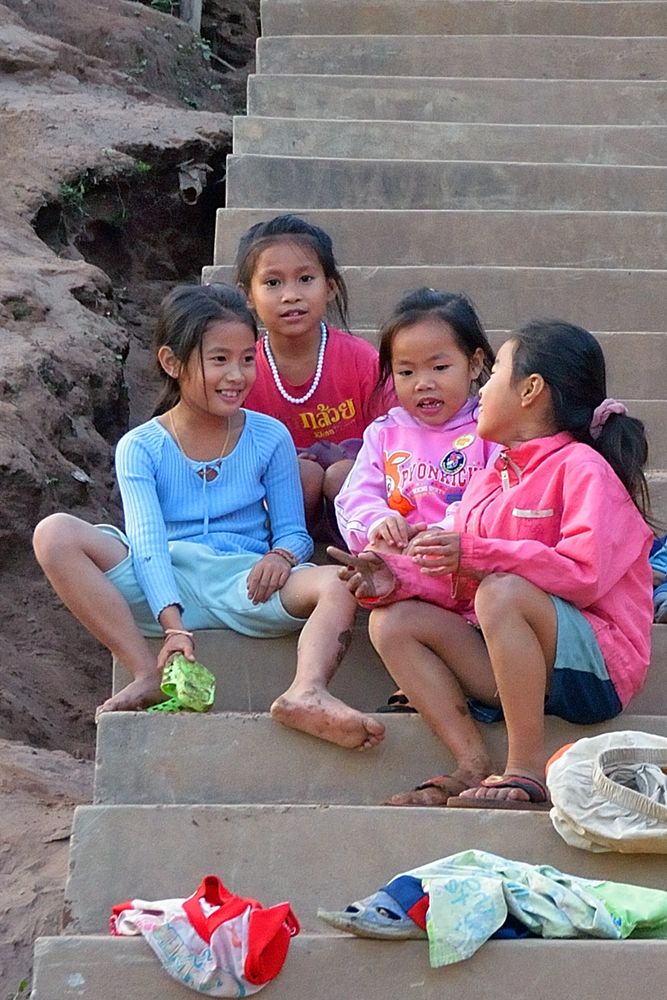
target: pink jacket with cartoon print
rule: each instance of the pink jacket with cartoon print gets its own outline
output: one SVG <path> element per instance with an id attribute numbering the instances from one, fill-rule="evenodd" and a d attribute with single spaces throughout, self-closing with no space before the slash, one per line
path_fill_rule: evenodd
<path id="1" fill-rule="evenodd" d="M 393 407 L 386 416 L 378 418 L 365 430 L 361 449 L 347 478 L 335 500 L 335 506 L 339 527 L 351 552 L 359 552 L 367 546 L 370 533 L 379 522 L 391 514 L 402 515 L 410 524 L 424 522 L 431 526 L 441 525 L 451 504 L 458 504 L 473 474 L 486 467 L 491 457 L 497 453 L 498 446 L 480 439 L 476 432 L 478 398 L 470 399 L 449 421 L 438 427 L 429 426 L 411 416 L 401 407 Z"/>
<path id="2" fill-rule="evenodd" d="M 469 598 L 467 616 L 473 621 L 472 603 L 478 582 L 464 571 L 479 572 L 481 576 L 497 572 L 513 573 L 528 580 L 547 593 L 563 598 L 579 608 L 592 627 L 619 698 L 624 707 L 643 684 L 649 664 L 652 616 L 652 577 L 648 556 L 654 536 L 611 467 L 598 452 L 564 432 L 549 437 L 530 440 L 500 454 L 493 467 L 475 476 L 455 514 L 455 529 L 461 533 L 461 576 L 427 577 L 408 556 L 385 557 L 398 579 L 391 601 L 417 597 L 458 611 L 461 599 Z"/>

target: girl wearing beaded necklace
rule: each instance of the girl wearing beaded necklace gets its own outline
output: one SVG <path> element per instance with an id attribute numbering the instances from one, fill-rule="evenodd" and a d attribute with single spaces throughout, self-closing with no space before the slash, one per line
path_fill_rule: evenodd
<path id="1" fill-rule="evenodd" d="M 289 430 L 299 453 L 307 526 L 319 538 L 337 537 L 332 505 L 359 449 L 364 428 L 387 407 L 374 390 L 378 374 L 377 350 L 367 342 L 325 322 L 329 306 L 334 306 L 341 324 L 347 329 L 347 290 L 335 260 L 331 239 L 321 228 L 293 215 L 283 215 L 253 226 L 240 240 L 236 263 L 236 279 L 267 332 L 257 348 L 257 380 L 248 398 L 247 407 L 277 416 Z"/>
<path id="2" fill-rule="evenodd" d="M 346 650 L 356 605 L 332 566 L 301 565 L 312 553 L 312 541 L 306 532 L 297 458 L 288 433 L 277 419 L 241 408 L 255 380 L 256 323 L 240 290 L 224 285 L 178 286 L 162 301 L 154 344 L 164 389 L 153 418 L 128 432 L 117 444 L 115 462 L 125 521 L 125 533 L 110 525 L 92 526 L 66 513 L 53 514 L 38 525 L 34 539 L 36 556 L 64 605 L 131 671 L 134 680 L 99 707 L 98 713 L 141 709 L 163 700 L 160 684 L 165 663 L 177 652 L 194 662 L 196 629 L 230 628 L 249 636 L 266 637 L 301 631 L 294 683 L 276 703 L 273 714 L 281 722 L 343 746 L 361 749 L 377 744 L 385 731 L 374 719 L 348 707 L 328 693 L 327 686 Z M 157 657 L 143 637 L 159 637 L 163 642 Z"/>

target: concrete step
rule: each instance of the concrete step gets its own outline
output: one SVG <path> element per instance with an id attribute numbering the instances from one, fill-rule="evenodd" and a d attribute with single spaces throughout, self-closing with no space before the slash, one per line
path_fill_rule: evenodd
<path id="1" fill-rule="evenodd" d="M 294 634 L 277 638 L 261 639 L 244 636 L 227 629 L 201 631 L 197 633 L 197 656 L 216 676 L 216 711 L 267 712 L 273 700 L 287 688 L 294 677 L 298 636 Z M 358 708 L 369 711 L 384 703 L 395 687 L 368 638 L 367 613 L 359 612 L 352 643 L 331 685 L 332 693 Z M 116 692 L 130 680 L 130 675 L 120 663 L 113 662 L 113 688 Z M 149 640 L 157 654 L 160 644 L 159 640 Z"/>
<path id="2" fill-rule="evenodd" d="M 267 712 L 275 698 L 287 688 L 293 678 L 296 660 L 297 636 L 293 635 L 272 639 L 258 639 L 245 636 L 226 629 L 198 631 L 196 638 L 198 658 L 217 676 L 215 711 L 234 712 Z M 352 644 L 331 684 L 331 692 L 360 710 L 373 711 L 384 702 L 395 686 L 369 640 L 366 613 L 359 611 Z M 645 689 L 636 697 L 633 711 L 646 714 L 667 714 L 667 674 L 660 674 L 661 669 L 667 670 L 667 629 L 654 625 L 652 637 L 652 666 Z M 121 664 L 113 662 L 113 690 L 117 691 L 129 681 L 130 676 Z M 149 641 L 156 653 L 161 643 L 156 639 Z"/>
<path id="3" fill-rule="evenodd" d="M 530 35 L 465 34 L 417 35 L 311 35 L 301 34 L 281 37 L 259 37 L 257 47 L 257 72 L 273 74 L 348 74 L 438 77 L 446 70 L 447 76 L 478 77 L 482 66 L 485 76 L 503 78 L 577 79 L 665 79 L 667 75 L 667 37 L 602 37 L 538 34 Z M 667 17 L 663 29 L 667 32 Z"/>
<path id="4" fill-rule="evenodd" d="M 510 124 L 658 125 L 665 125 L 665 88 L 661 82 L 600 80 L 582 81 L 567 80 L 368 76 L 360 75 L 282 75 L 263 74 L 248 77 L 248 115 L 306 118 L 394 120 L 455 122 L 494 122 Z"/>
<path id="5" fill-rule="evenodd" d="M 664 308 L 667 270 L 642 270 L 514 267 L 380 267 L 372 265 L 341 268 L 350 292 L 352 328 L 376 327 L 389 315 L 393 306 L 405 292 L 424 286 L 465 292 L 472 298 L 486 327 L 490 329 L 511 329 L 538 315 L 558 316 L 600 332 L 623 330 L 628 331 L 665 332 L 666 325 Z M 203 268 L 202 281 L 233 281 L 233 268 L 226 266 L 211 266 Z M 274 213 L 275 209 L 268 209 L 267 216 Z"/>
<path id="6" fill-rule="evenodd" d="M 664 531 L 664 526 L 667 525 L 667 470 L 660 472 L 650 473 L 647 477 L 652 509 L 652 517 L 660 527 L 660 531 Z"/>
<path id="7" fill-rule="evenodd" d="M 610 2 L 595 0 L 467 0 L 378 0 L 361 3 L 354 0 L 272 0 L 262 0 L 262 35 L 372 34 L 499 34 L 598 35 L 627 36 L 665 34 L 665 16 L 664 3 L 647 0 Z"/>
<path id="8" fill-rule="evenodd" d="M 633 333 L 615 332 L 595 334 L 604 351 L 607 373 L 607 385 L 609 394 L 626 400 L 635 415 L 635 400 L 643 396 L 647 399 L 664 400 L 667 394 L 664 365 L 659 362 L 667 356 L 667 333 Z M 507 337 L 508 332 L 491 331 L 489 339 L 496 350 Z M 653 436 L 661 433 L 659 426 L 653 430 Z"/>
<path id="9" fill-rule="evenodd" d="M 663 981 L 667 975 L 667 944 L 661 941 L 631 940 L 620 942 L 593 940 L 565 941 L 490 941 L 468 961 L 441 969 L 430 969 L 425 941 L 384 942 L 334 935 L 300 936 L 293 941 L 280 977 L 265 987 L 264 995 L 271 1000 L 341 1000 L 362 996 L 367 1000 L 403 999 L 440 1000 L 446 995 L 461 996 L 469 1000 L 512 1000 L 529 995 L 521 984 L 538 985 L 542 1000 L 561 1000 L 565 996 L 603 996 L 608 1000 L 625 1000 L 630 996 L 641 1000 L 655 997 L 653 983 Z M 161 1000 L 183 1000 L 192 993 L 167 975 L 143 939 L 121 939 L 104 936 L 37 939 L 35 951 L 35 976 L 32 1000 L 81 1000 L 83 996 L 96 1000 L 117 1000 L 120 982 L 124 1000 L 141 1000 L 159 996 Z"/>
<path id="10" fill-rule="evenodd" d="M 289 899 L 305 931 L 325 933 L 328 929 L 315 918 L 318 905 L 335 910 L 374 891 L 398 873 L 472 847 L 533 864 L 549 864 L 572 875 L 664 888 L 664 855 L 593 853 L 568 846 L 554 829 L 547 813 L 441 809 L 420 807 L 214 806 L 118 806 L 79 806 L 74 817 L 69 875 L 65 891 L 66 934 L 101 933 L 106 929 L 111 905 L 128 898 L 159 899 L 185 896 L 194 890 L 205 873 L 218 873 L 227 887 L 267 903 Z"/>
<path id="11" fill-rule="evenodd" d="M 293 209 L 297 214 L 322 227 L 332 237 L 339 264 L 358 265 L 541 266 L 601 268 L 615 267 L 648 269 L 664 267 L 667 242 L 667 213 L 532 211 L 464 211 L 441 209 L 414 210 L 366 209 Z M 213 264 L 233 264 L 241 235 L 251 226 L 276 214 L 276 210 L 259 207 L 218 209 Z"/>
<path id="12" fill-rule="evenodd" d="M 613 165 L 549 164 L 459 161 L 428 161 L 286 157 L 243 154 L 227 156 L 226 206 L 231 207 L 255 207 L 259 199 L 267 208 L 299 204 L 302 208 L 383 209 L 536 209 L 542 210 L 664 212 L 667 187 L 667 167 L 642 167 Z"/>
<path id="13" fill-rule="evenodd" d="M 354 752 L 283 727 L 264 714 L 247 715 L 237 714 L 168 717 L 135 713 L 116 713 L 103 716 L 99 723 L 95 781 L 95 802 L 104 804 L 199 803 L 307 803 L 377 805 L 395 792 L 412 788 L 431 775 L 450 772 L 454 763 L 450 755 L 418 715 L 379 715 L 387 728 L 384 741 L 367 753 Z M 638 714 L 647 709 L 632 705 L 626 713 L 600 726 L 578 727 L 547 716 L 545 741 L 549 755 L 570 741 L 603 732 L 625 730 L 647 731 L 667 736 L 667 714 L 665 710 L 667 661 L 662 662 L 663 685 L 650 685 L 662 703 L 651 710 L 661 715 Z M 480 725 L 496 768 L 504 765 L 507 745 L 505 723 Z"/>
<path id="14" fill-rule="evenodd" d="M 372 151 L 377 158 L 416 159 L 527 161 L 664 165 L 667 128 L 663 126 L 550 125 L 546 124 L 520 125 L 493 124 L 473 122 L 425 122 L 367 121 L 281 118 L 255 116 L 234 118 L 233 152 L 281 155 L 362 158 Z"/>

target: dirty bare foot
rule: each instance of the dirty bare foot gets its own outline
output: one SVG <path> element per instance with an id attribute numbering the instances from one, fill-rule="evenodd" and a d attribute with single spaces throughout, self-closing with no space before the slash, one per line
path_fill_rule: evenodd
<path id="1" fill-rule="evenodd" d="M 310 687 L 306 688 L 291 688 L 276 699 L 271 707 L 271 717 L 288 727 L 293 728 L 346 748 L 365 750 L 377 745 L 384 737 L 384 726 L 379 721 L 352 708 L 333 696 L 325 688 Z"/>
<path id="2" fill-rule="evenodd" d="M 133 711 L 143 709 L 164 700 L 165 697 L 160 687 L 161 671 L 147 677 L 135 679 L 120 691 L 108 699 L 96 709 L 95 719 L 96 723 L 102 714 L 109 712 L 122 711 Z"/>
<path id="3" fill-rule="evenodd" d="M 346 583 L 348 588 L 357 600 L 382 598 L 388 596 L 395 588 L 396 579 L 391 569 L 376 553 L 368 550 L 362 552 L 355 556 L 333 546 L 327 546 L 327 553 L 331 558 L 342 564 L 342 568 L 338 572 L 339 577 Z"/>
<path id="4" fill-rule="evenodd" d="M 384 801 L 383 805 L 400 806 L 421 806 L 442 807 L 446 806 L 449 798 L 456 797 L 468 790 L 478 786 L 484 772 L 476 774 L 471 771 L 462 771 L 457 769 L 454 773 L 436 776 L 425 781 L 412 790 L 397 794 Z"/>

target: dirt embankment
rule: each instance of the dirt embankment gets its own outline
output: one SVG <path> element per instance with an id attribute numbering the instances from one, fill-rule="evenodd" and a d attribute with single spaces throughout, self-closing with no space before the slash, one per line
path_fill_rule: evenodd
<path id="1" fill-rule="evenodd" d="M 224 203 L 224 163 L 231 141 L 231 116 L 244 108 L 246 74 L 252 66 L 260 0 L 206 0 L 202 38 L 177 19 L 144 3 L 114 0 L 0 0 L 0 485 L 0 614 L 4 664 L 0 703 L 0 806 L 3 811 L 3 878 L 0 899 L 0 1000 L 12 995 L 29 969 L 34 934 L 57 931 L 72 803 L 90 799 L 94 745 L 93 710 L 109 686 L 108 657 L 62 609 L 43 580 L 30 552 L 30 535 L 37 521 L 52 510 L 67 510 L 94 521 L 120 520 L 111 471 L 112 448 L 129 423 L 146 417 L 150 403 L 147 349 L 156 302 L 175 281 L 197 280 L 201 266 L 211 261 L 215 208 Z"/>

